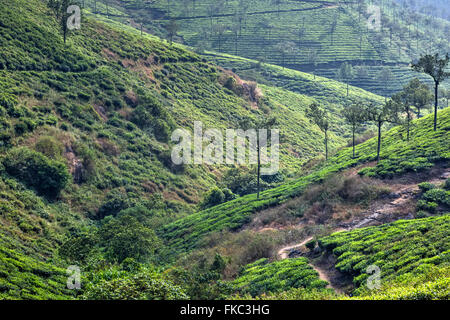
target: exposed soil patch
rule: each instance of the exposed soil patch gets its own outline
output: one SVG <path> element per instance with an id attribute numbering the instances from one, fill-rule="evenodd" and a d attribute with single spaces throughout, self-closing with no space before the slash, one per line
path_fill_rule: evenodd
<path id="1" fill-rule="evenodd" d="M 342 273 L 335 268 L 336 258 L 331 254 L 326 254 L 312 260 L 311 265 L 319 274 L 320 279 L 328 282 L 329 284 L 326 288 L 331 288 L 335 290 L 338 294 L 348 294 L 354 289 L 353 280 L 351 276 Z"/>
<path id="2" fill-rule="evenodd" d="M 415 216 L 415 208 L 417 199 L 420 195 L 420 191 L 418 184 L 425 182 L 429 182 L 436 185 L 444 183 L 446 179 L 450 177 L 450 168 L 447 168 L 443 165 L 437 165 L 428 171 L 420 173 L 411 173 L 392 180 L 384 180 L 383 183 L 390 188 L 391 192 L 387 197 L 374 201 L 369 208 L 360 214 L 350 222 L 344 222 L 337 225 L 346 230 L 350 230 L 365 227 L 379 225 L 388 223 L 402 219 L 413 219 Z"/>
<path id="3" fill-rule="evenodd" d="M 419 183 L 428 182 L 437 185 L 444 183 L 446 179 L 450 178 L 450 169 L 447 164 L 439 164 L 429 170 L 419 173 L 412 173 L 406 174 L 401 177 L 389 180 L 373 180 L 377 183 L 381 182 L 386 187 L 391 191 L 385 196 L 372 202 L 368 208 L 351 217 L 349 221 L 340 222 L 330 221 L 329 224 L 333 226 L 333 232 L 342 231 L 349 231 L 355 229 L 389 223 L 402 219 L 413 219 L 415 216 L 415 208 L 417 199 L 420 195 Z M 299 242 L 279 249 L 277 255 L 279 259 L 286 259 L 302 256 L 309 257 L 311 266 L 319 273 L 320 279 L 329 282 L 329 287 L 342 294 L 350 293 L 353 289 L 352 276 L 343 274 L 335 268 L 335 259 L 333 255 L 329 253 L 313 252 L 309 251 L 305 246 L 314 237 L 309 237 Z M 265 215 L 256 217 L 250 225 L 256 230 L 260 230 L 269 229 L 260 226 L 262 218 L 281 210 L 291 210 L 293 201 L 298 204 L 294 198 L 291 203 L 289 201 L 278 208 L 272 208 L 267 210 Z M 355 175 L 362 168 L 360 167 L 348 170 L 345 175 Z M 270 227 L 272 231 L 281 230 L 286 227 L 284 225 Z M 297 221 L 297 228 L 301 229 L 309 224 L 309 222 L 300 223 Z M 288 223 L 292 225 L 292 220 Z M 259 229 L 255 227 L 259 225 Z"/>

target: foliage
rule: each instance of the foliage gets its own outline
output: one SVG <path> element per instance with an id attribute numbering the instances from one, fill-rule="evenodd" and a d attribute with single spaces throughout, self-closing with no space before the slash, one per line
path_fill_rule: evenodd
<path id="1" fill-rule="evenodd" d="M 202 242 L 202 238 L 211 233 L 223 230 L 235 230 L 248 223 L 255 212 L 277 205 L 288 199 L 302 194 L 309 185 L 320 182 L 333 174 L 356 165 L 376 160 L 377 156 L 377 139 L 373 138 L 355 147 L 359 157 L 353 159 L 352 148 L 343 149 L 330 158 L 328 162 L 319 165 L 313 173 L 269 190 L 263 191 L 258 201 L 255 194 L 243 196 L 234 200 L 193 214 L 176 221 L 163 227 L 159 232 L 164 239 L 168 240 L 168 245 L 175 250 L 189 250 L 199 246 Z M 436 133 L 429 127 L 433 120 L 431 115 L 414 121 L 414 128 L 410 142 L 403 141 L 399 138 L 403 133 L 403 128 L 395 127 L 385 134 L 383 138 L 384 144 L 379 165 L 373 168 L 369 167 L 360 171 L 360 174 L 371 176 L 391 177 L 407 172 L 427 169 L 434 163 L 441 161 L 448 161 L 450 155 L 448 150 L 449 133 L 450 109 L 445 109 L 441 112 L 442 126 Z"/>
<path id="2" fill-rule="evenodd" d="M 16 178 L 22 181 L 29 186 L 36 189 L 39 193 L 49 198 L 53 198 L 57 196 L 62 189 L 68 184 L 70 177 L 67 167 L 64 163 L 54 160 L 48 158 L 42 154 L 24 147 L 10 150 L 3 160 L 3 164 L 7 173 Z"/>
<path id="3" fill-rule="evenodd" d="M 174 285 L 172 281 L 165 279 L 151 271 L 143 271 L 145 272 L 133 273 L 125 273 L 124 275 L 111 279 L 102 279 L 96 283 L 88 287 L 84 292 L 81 298 L 89 300 L 186 300 L 188 297 L 179 286 Z"/>
<path id="4" fill-rule="evenodd" d="M 113 261 L 121 262 L 127 258 L 133 258 L 139 261 L 146 261 L 157 250 L 160 245 L 160 241 L 155 234 L 154 231 L 140 224 L 136 218 L 128 215 L 124 215 L 117 218 L 105 220 L 99 230 L 99 236 L 100 240 L 105 246 L 107 256 Z"/>
<path id="5" fill-rule="evenodd" d="M 288 259 L 271 263 L 266 259 L 262 259 L 246 266 L 237 279 L 233 283 L 237 290 L 243 294 L 248 293 L 253 296 L 271 292 L 275 293 L 292 288 L 318 289 L 325 288 L 327 283 L 319 279 L 318 274 L 312 267 L 308 265 L 308 260 L 305 258 L 298 258 L 294 259 Z"/>
<path id="6" fill-rule="evenodd" d="M 442 266 L 448 265 L 450 256 L 449 237 L 448 231 L 450 220 L 449 214 L 444 216 L 406 221 L 399 221 L 381 226 L 359 229 L 348 232 L 339 232 L 319 240 L 320 247 L 334 254 L 337 258 L 336 268 L 342 272 L 352 275 L 357 288 L 364 288 L 369 275 L 366 270 L 369 265 L 377 265 L 381 271 L 381 281 L 387 281 L 392 280 L 399 276 L 412 272 L 420 266 L 424 268 L 429 265 Z M 358 289 L 355 294 L 364 292 Z"/>

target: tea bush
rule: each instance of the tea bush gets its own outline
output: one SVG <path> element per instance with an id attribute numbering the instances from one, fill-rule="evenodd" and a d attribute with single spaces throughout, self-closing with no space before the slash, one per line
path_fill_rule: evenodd
<path id="1" fill-rule="evenodd" d="M 319 246 L 323 249 L 333 253 L 337 258 L 336 268 L 342 272 L 352 275 L 357 288 L 363 288 L 370 274 L 366 273 L 367 266 L 375 265 L 380 268 L 382 281 L 388 281 L 400 276 L 414 271 L 419 267 L 427 265 L 445 266 L 450 264 L 450 235 L 448 231 L 450 227 L 450 215 L 443 216 L 405 221 L 399 221 L 381 226 L 359 229 L 348 232 L 339 232 L 319 240 Z"/>
<path id="2" fill-rule="evenodd" d="M 55 198 L 59 193 L 70 181 L 70 175 L 66 166 L 64 163 L 54 160 L 49 159 L 41 153 L 36 152 L 24 147 L 10 150 L 3 159 L 3 164 L 7 173 L 23 182 L 34 189 L 41 194 L 49 198 Z"/>
<path id="3" fill-rule="evenodd" d="M 254 297 L 264 293 L 275 293 L 293 288 L 318 289 L 326 288 L 327 282 L 319 279 L 318 274 L 308 263 L 308 259 L 304 258 L 297 258 L 295 259 L 287 259 L 270 263 L 267 259 L 262 259 L 255 262 L 244 267 L 239 276 L 233 283 L 237 291 L 243 294 L 248 293 Z"/>

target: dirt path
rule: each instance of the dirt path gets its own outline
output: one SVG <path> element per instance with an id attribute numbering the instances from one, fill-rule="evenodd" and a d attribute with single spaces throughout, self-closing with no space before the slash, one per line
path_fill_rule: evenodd
<path id="1" fill-rule="evenodd" d="M 289 258 L 289 256 L 293 249 L 300 248 L 306 245 L 309 241 L 313 240 L 313 237 L 310 237 L 308 238 L 302 242 L 289 246 L 284 247 L 279 250 L 278 253 L 279 258 L 283 260 Z"/>
<path id="2" fill-rule="evenodd" d="M 397 181 L 394 183 L 390 184 L 391 192 L 390 198 L 374 202 L 367 211 L 362 213 L 360 217 L 348 223 L 342 223 L 332 232 L 344 231 L 348 231 L 373 225 L 378 225 L 402 219 L 410 219 L 414 218 L 411 205 L 415 205 L 413 201 L 419 193 L 418 181 Z M 339 278 L 343 276 L 334 268 L 334 263 L 329 261 L 322 260 L 314 263 L 309 263 L 318 273 L 320 279 L 329 283 L 328 288 L 332 288 L 338 293 L 345 294 Z M 278 252 L 278 257 L 283 260 L 287 259 L 296 254 L 301 254 L 301 247 L 306 252 L 305 245 L 314 238 L 309 236 L 308 238 L 298 243 L 281 248 Z M 429 174 L 429 178 L 421 180 L 437 185 L 444 182 L 450 177 L 450 168 L 445 168 Z"/>
<path id="3" fill-rule="evenodd" d="M 349 231 L 360 228 L 388 223 L 402 219 L 413 219 L 416 202 L 415 201 L 420 192 L 418 185 L 421 182 L 415 181 L 397 181 L 389 185 L 391 192 L 388 198 L 374 201 L 367 210 L 354 220 L 348 223 L 343 223 L 338 225 L 343 229 Z M 419 179 L 423 182 L 428 182 L 437 185 L 446 182 L 444 181 L 450 177 L 450 168 L 444 168 L 431 173 L 428 179 Z"/>
<path id="4" fill-rule="evenodd" d="M 319 278 L 324 281 L 328 282 L 327 288 L 333 289 L 336 292 L 340 294 L 345 294 L 342 288 L 338 285 L 336 279 L 335 281 L 335 276 L 327 263 L 323 264 L 315 263 L 314 264 L 310 262 L 310 266 L 319 274 Z M 281 248 L 278 252 L 278 256 L 281 260 L 288 259 L 291 254 L 296 254 L 295 249 L 300 249 L 304 247 L 308 242 L 314 239 L 314 237 L 308 237 L 308 238 L 299 243 Z"/>

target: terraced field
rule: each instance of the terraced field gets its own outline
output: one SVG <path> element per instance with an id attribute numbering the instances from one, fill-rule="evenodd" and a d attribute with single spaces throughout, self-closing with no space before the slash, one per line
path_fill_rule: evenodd
<path id="1" fill-rule="evenodd" d="M 174 1 L 158 0 L 151 3 L 140 3 L 134 0 L 113 1 L 112 7 L 124 13 L 128 18 L 115 17 L 123 22 L 145 30 L 164 38 L 168 37 L 166 26 L 170 18 L 176 21 L 177 29 L 174 40 L 191 46 L 200 52 L 206 50 L 235 55 L 320 75 L 332 79 L 338 79 L 336 73 L 342 62 L 350 62 L 354 67 L 364 66 L 368 69 L 362 76 L 351 78 L 350 83 L 383 96 L 390 96 L 401 89 L 403 85 L 417 75 L 409 70 L 408 65 L 411 61 L 428 50 L 444 53 L 449 51 L 449 31 L 450 22 L 440 19 L 431 19 L 418 12 L 405 10 L 395 1 L 364 1 L 357 3 L 341 1 L 273 1 L 265 0 L 237 1 L 212 1 L 208 0 L 186 1 Z M 377 30 L 368 29 L 367 23 L 370 16 L 368 5 L 377 5 L 381 11 L 381 28 Z M 379 74 L 381 66 L 388 68 L 393 74 L 389 81 L 381 80 Z M 104 15 L 104 9 L 97 10 Z M 228 62 L 221 65 L 228 68 Z"/>

